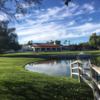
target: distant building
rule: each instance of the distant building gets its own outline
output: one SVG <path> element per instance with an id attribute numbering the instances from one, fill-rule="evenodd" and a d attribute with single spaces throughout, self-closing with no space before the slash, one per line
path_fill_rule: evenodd
<path id="1" fill-rule="evenodd" d="M 32 47 L 31 46 L 26 44 L 27 45 L 22 45 L 22 47 L 20 51 L 21 52 L 33 51 Z"/>
<path id="2" fill-rule="evenodd" d="M 32 48 L 34 52 L 39 52 L 46 51 L 44 52 L 49 51 L 62 51 L 62 47 L 63 46 L 54 44 L 42 43 L 36 43 L 32 45 Z"/>

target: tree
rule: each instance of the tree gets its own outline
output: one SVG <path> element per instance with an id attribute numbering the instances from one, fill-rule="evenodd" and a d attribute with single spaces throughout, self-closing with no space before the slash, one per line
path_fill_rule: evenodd
<path id="1" fill-rule="evenodd" d="M 95 33 L 94 33 L 90 36 L 89 43 L 90 45 L 96 47 L 98 49 L 100 49 L 100 35 L 98 35 Z"/>
<path id="2" fill-rule="evenodd" d="M 18 43 L 18 38 L 16 34 L 15 33 L 15 28 L 8 28 L 8 22 L 0 22 L 0 52 L 2 52 L 13 49 L 14 50 L 18 50 L 20 47 Z"/>
<path id="3" fill-rule="evenodd" d="M 93 33 L 90 37 L 89 41 L 90 45 L 92 45 L 96 46 L 96 42 L 97 44 L 96 40 L 97 36 L 96 33 Z"/>
<path id="4" fill-rule="evenodd" d="M 64 0 L 65 5 L 67 5 L 68 7 L 69 2 L 73 1 L 71 0 Z"/>
<path id="5" fill-rule="evenodd" d="M 61 45 L 61 41 L 60 40 L 56 40 L 55 39 L 54 44 L 59 45 Z"/>
<path id="6" fill-rule="evenodd" d="M 70 40 L 66 40 L 65 39 L 64 44 L 70 45 Z"/>
<path id="7" fill-rule="evenodd" d="M 52 40 L 51 40 L 46 43 L 53 44 L 54 44 L 54 41 Z"/>
<path id="8" fill-rule="evenodd" d="M 30 42 L 29 40 L 27 44 L 31 46 L 33 43 L 33 41 L 31 39 Z"/>
<path id="9" fill-rule="evenodd" d="M 67 44 L 68 41 L 66 40 L 65 39 L 64 44 Z"/>

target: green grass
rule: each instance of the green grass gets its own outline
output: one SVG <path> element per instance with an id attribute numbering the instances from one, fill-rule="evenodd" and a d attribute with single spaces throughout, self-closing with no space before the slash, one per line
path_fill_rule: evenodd
<path id="1" fill-rule="evenodd" d="M 0 60 L 0 100 L 93 100 L 92 90 L 85 84 L 80 84 L 77 80 L 65 77 L 53 77 L 42 74 L 30 72 L 25 70 L 24 67 L 24 65 L 30 62 L 34 62 L 39 61 L 44 59 L 26 58 L 13 58 L 1 57 Z M 19 53 L 15 54 L 16 55 Z M 31 53 L 27 54 L 28 55 Z M 20 56 L 20 53 L 19 54 Z"/>
<path id="2" fill-rule="evenodd" d="M 84 52 L 84 54 L 94 54 L 92 55 L 96 54 L 100 54 L 100 50 L 95 50 L 91 51 L 68 51 L 56 52 L 41 52 L 36 54 L 68 54 L 70 55 L 73 54 L 71 55 L 76 54 L 81 54 L 79 53 Z"/>
<path id="3" fill-rule="evenodd" d="M 0 54 L 0 56 L 4 56 L 2 57 L 9 56 L 26 56 L 39 55 L 51 55 L 52 54 L 56 55 L 59 54 L 57 55 L 64 54 L 70 55 L 81 54 L 79 53 L 84 52 L 84 54 L 90 54 L 95 55 L 100 54 L 100 50 L 95 50 L 91 51 L 69 51 L 55 52 L 29 52 L 19 53 L 5 54 Z"/>

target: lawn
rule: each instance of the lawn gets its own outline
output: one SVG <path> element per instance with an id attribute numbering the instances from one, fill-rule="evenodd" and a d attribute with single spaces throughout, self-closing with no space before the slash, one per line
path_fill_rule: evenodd
<path id="1" fill-rule="evenodd" d="M 81 83 L 81 85 L 77 80 L 65 77 L 53 77 L 42 74 L 30 72 L 25 70 L 24 67 L 24 65 L 30 62 L 34 62 L 39 61 L 44 59 L 26 58 L 14 58 L 0 57 L 0 100 L 93 100 L 92 90 L 85 84 Z"/>
<path id="2" fill-rule="evenodd" d="M 80 54 L 82 52 L 85 54 L 97 55 L 98 53 L 100 56 L 100 50 L 95 50 L 91 51 L 68 51 L 54 52 L 27 52 L 19 53 L 5 54 L 0 54 L 0 56 L 5 56 L 3 57 L 8 56 L 26 56 L 39 55 L 54 55 L 52 54 L 56 55 L 65 54 L 69 55 L 73 55 Z"/>

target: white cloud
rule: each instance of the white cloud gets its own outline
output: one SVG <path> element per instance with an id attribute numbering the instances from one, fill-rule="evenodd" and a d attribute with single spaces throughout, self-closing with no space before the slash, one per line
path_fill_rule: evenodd
<path id="1" fill-rule="evenodd" d="M 45 9 L 35 10 L 33 15 L 27 15 L 26 17 L 19 15 L 19 19 L 24 20 L 24 23 L 20 24 L 16 24 L 17 31 L 20 41 L 21 42 L 30 40 L 37 41 L 46 41 L 50 40 L 63 39 L 79 37 L 88 36 L 93 32 L 100 32 L 100 28 L 99 30 L 100 24 L 98 23 L 93 23 L 91 21 L 94 19 L 90 18 L 87 18 L 87 22 L 85 21 L 83 21 L 84 23 L 80 25 L 76 20 L 72 20 L 75 18 L 79 17 L 81 15 L 88 13 L 88 14 L 94 11 L 95 11 L 93 5 L 87 4 L 85 4 L 82 6 L 79 5 L 74 3 L 71 3 L 68 7 L 64 6 L 60 7 L 56 7 Z M 83 20 L 84 19 L 80 19 L 79 22 Z M 92 23 L 88 23 L 90 22 L 91 22 Z M 66 21 L 65 19 L 66 17 Z"/>
<path id="2" fill-rule="evenodd" d="M 88 20 L 89 22 L 93 20 L 94 19 L 90 17 Z"/>
<path id="3" fill-rule="evenodd" d="M 93 11 L 94 10 L 94 6 L 91 4 L 84 4 L 83 7 L 83 9 L 90 11 Z"/>
<path id="4" fill-rule="evenodd" d="M 22 42 L 23 41 L 33 40 L 34 42 L 37 41 L 45 41 L 52 40 L 61 39 L 59 40 L 64 39 L 72 38 L 81 37 L 86 37 L 90 35 L 94 32 L 100 32 L 100 28 L 99 30 L 100 24 L 87 23 L 85 24 L 75 26 L 67 27 L 66 28 L 67 24 L 65 25 L 58 25 L 54 23 L 48 23 L 50 24 L 46 24 L 42 25 L 42 24 L 34 26 L 34 25 L 28 29 L 27 30 L 26 32 L 25 28 L 23 31 L 19 31 L 19 36 L 24 38 L 21 39 L 23 40 L 19 40 Z"/>
<path id="5" fill-rule="evenodd" d="M 7 15 L 2 12 L 0 12 L 0 21 L 7 20 L 8 20 L 8 19 Z"/>
<path id="6" fill-rule="evenodd" d="M 52 8 L 45 9 L 35 10 L 34 9 L 33 14 L 25 15 L 25 16 L 18 14 L 16 15 L 17 19 L 22 20 L 22 19 L 25 20 L 29 18 L 30 19 L 31 17 L 35 17 L 33 18 L 37 20 L 36 21 L 43 23 L 41 22 L 45 22 L 53 20 L 61 20 L 68 17 L 68 18 L 71 17 L 77 16 L 82 14 L 91 13 L 94 11 L 94 7 L 91 3 L 91 5 L 89 4 L 85 4 L 82 6 L 79 5 L 74 3 L 70 3 L 70 5 L 68 7 L 64 6 L 60 7 L 56 6 Z"/>
<path id="7" fill-rule="evenodd" d="M 68 25 L 69 26 L 71 26 L 75 24 L 76 22 L 77 21 L 73 20 L 69 22 Z"/>
<path id="8" fill-rule="evenodd" d="M 94 23 L 87 23 L 77 26 L 71 27 L 70 30 L 74 30 L 85 31 L 95 30 L 100 28 L 100 24 Z"/>

